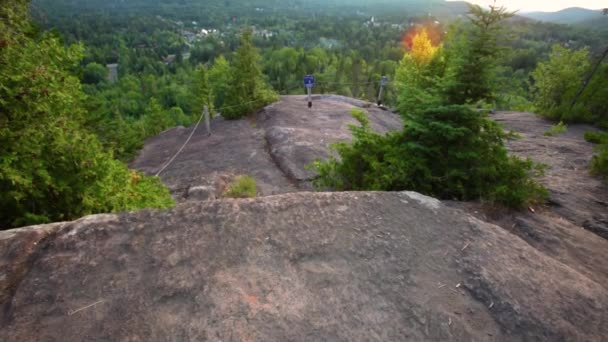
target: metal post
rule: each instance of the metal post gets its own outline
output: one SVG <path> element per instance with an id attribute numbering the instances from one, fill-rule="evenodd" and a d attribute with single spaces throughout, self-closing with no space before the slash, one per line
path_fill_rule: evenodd
<path id="1" fill-rule="evenodd" d="M 311 108 L 312 106 L 312 101 L 311 92 L 312 88 L 311 87 L 307 87 L 308 99 L 308 108 Z"/>
<path id="2" fill-rule="evenodd" d="M 211 135 L 210 122 L 210 118 L 209 111 L 207 106 L 204 106 L 203 113 L 204 113 L 205 123 L 208 135 Z"/>
<path id="3" fill-rule="evenodd" d="M 308 96 L 308 109 L 312 108 L 312 88 L 314 87 L 315 83 L 315 79 L 314 75 L 305 75 L 304 78 L 304 86 L 306 87 Z"/>
<path id="4" fill-rule="evenodd" d="M 379 93 L 377 100 L 377 105 L 380 106 L 382 105 L 383 96 L 384 88 L 387 84 L 388 83 L 388 79 L 386 76 L 382 76 L 380 84 L 380 88 Z"/>

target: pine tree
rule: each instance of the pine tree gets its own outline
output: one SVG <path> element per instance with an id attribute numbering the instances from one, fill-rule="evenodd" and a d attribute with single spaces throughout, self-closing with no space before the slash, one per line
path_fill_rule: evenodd
<path id="1" fill-rule="evenodd" d="M 144 116 L 146 133 L 146 137 L 150 136 L 155 135 L 173 126 L 175 123 L 171 115 L 166 111 L 162 107 L 159 103 L 155 98 L 151 98 L 145 112 Z"/>
<path id="2" fill-rule="evenodd" d="M 515 15 L 513 12 L 509 12 L 503 7 L 499 7 L 494 4 L 487 10 L 478 5 L 469 5 L 469 17 L 472 27 L 457 37 L 451 43 L 455 53 L 451 56 L 449 72 L 451 77 L 446 82 L 445 91 L 449 104 L 461 104 L 472 103 L 482 100 L 492 100 L 494 96 L 494 85 L 495 75 L 494 70 L 497 58 L 501 51 L 497 41 L 502 31 L 499 23 Z"/>
<path id="3" fill-rule="evenodd" d="M 411 113 L 440 102 L 439 91 L 445 67 L 441 47 L 433 45 L 425 29 L 422 29 L 412 37 L 411 42 L 410 51 L 406 53 L 400 62 L 396 72 L 396 81 L 399 91 L 398 108 L 401 113 Z"/>
<path id="4" fill-rule="evenodd" d="M 245 30 L 240 39 L 240 45 L 236 52 L 234 60 L 231 69 L 230 87 L 226 99 L 226 107 L 221 109 L 221 113 L 225 118 L 232 119 L 237 119 L 262 107 L 276 100 L 277 96 L 264 79 L 259 62 L 260 57 L 258 52 L 252 42 L 252 34 L 251 30 Z"/>

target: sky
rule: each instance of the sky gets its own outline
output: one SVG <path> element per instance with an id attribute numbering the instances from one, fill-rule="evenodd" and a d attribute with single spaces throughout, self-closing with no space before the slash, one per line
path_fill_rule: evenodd
<path id="1" fill-rule="evenodd" d="M 544 11 L 549 12 L 558 11 L 565 8 L 574 7 L 580 7 L 592 9 L 608 8 L 608 0 L 497 0 L 497 4 L 505 6 L 510 10 L 519 10 L 523 12 L 538 11 Z M 468 2 L 483 5 L 488 5 L 493 3 L 493 0 L 467 0 Z"/>

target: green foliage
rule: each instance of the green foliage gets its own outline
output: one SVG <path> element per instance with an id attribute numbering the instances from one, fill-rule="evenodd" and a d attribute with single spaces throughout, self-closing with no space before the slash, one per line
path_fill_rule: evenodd
<path id="1" fill-rule="evenodd" d="M 602 132 L 596 132 L 590 131 L 592 132 L 586 132 L 584 136 L 587 141 L 592 143 L 595 144 L 608 144 L 608 133 Z"/>
<path id="2" fill-rule="evenodd" d="M 447 35 L 445 46 L 440 48 L 433 48 L 424 43 L 425 32 L 418 33 L 414 37 L 410 52 L 405 54 L 396 72 L 397 85 L 399 90 L 398 108 L 401 113 L 409 113 L 444 104 L 477 104 L 481 102 L 494 101 L 497 78 L 497 67 L 498 57 L 503 50 L 497 43 L 503 37 L 500 23 L 514 14 L 501 7 L 490 6 L 490 10 L 486 10 L 476 5 L 470 5 L 469 17 L 471 22 L 467 25 L 453 25 Z M 420 63 L 418 55 L 424 56 L 424 63 Z"/>
<path id="3" fill-rule="evenodd" d="M 211 88 L 209 84 L 208 73 L 207 68 L 203 65 L 199 65 L 195 71 L 196 75 L 193 84 L 193 92 L 195 100 L 192 107 L 201 111 L 206 106 L 210 112 L 212 111 L 213 97 L 212 98 Z"/>
<path id="4" fill-rule="evenodd" d="M 242 35 L 239 48 L 237 49 L 231 70 L 230 87 L 227 94 L 226 105 L 221 111 L 222 116 L 228 119 L 238 119 L 261 108 L 278 99 L 276 94 L 264 80 L 259 63 L 259 54 L 252 42 L 252 34 L 251 30 L 245 30 Z"/>
<path id="5" fill-rule="evenodd" d="M 585 114 L 581 107 L 575 108 L 573 112 L 570 112 L 570 106 L 576 92 L 580 85 L 589 66 L 588 57 L 589 53 L 587 49 L 582 49 L 577 51 L 573 51 L 558 45 L 554 45 L 548 61 L 540 62 L 537 67 L 531 74 L 534 80 L 535 102 L 536 112 L 555 120 L 574 121 Z"/>
<path id="6" fill-rule="evenodd" d="M 349 127 L 354 135 L 352 144 L 343 142 L 333 145 L 340 157 L 312 164 L 319 175 L 316 186 L 347 190 L 413 190 L 440 198 L 465 200 L 480 199 L 513 207 L 522 207 L 533 201 L 542 200 L 547 194 L 545 189 L 532 178 L 542 173 L 542 168 L 531 161 L 509 156 L 503 140 L 511 137 L 495 122 L 489 119 L 483 111 L 471 109 L 463 104 L 470 104 L 480 108 L 492 107 L 486 102 L 493 99 L 496 80 L 495 68 L 500 50 L 497 42 L 500 37 L 500 22 L 514 15 L 503 8 L 493 7 L 487 11 L 478 6 L 470 6 L 471 27 L 455 27 L 444 48 L 433 48 L 423 31 L 412 38 L 411 50 L 402 60 L 396 72 L 396 82 L 400 92 L 398 108 L 405 122 L 403 131 L 380 135 L 371 131 L 367 118 L 360 112 L 352 113 L 361 125 Z"/>
<path id="7" fill-rule="evenodd" d="M 600 175 L 604 176 L 607 181 L 608 179 L 608 143 L 598 147 L 598 152 L 593 158 L 591 164 L 591 169 L 594 174 Z"/>
<path id="8" fill-rule="evenodd" d="M 596 148 L 597 153 L 593 158 L 591 162 L 591 169 L 593 173 L 599 175 L 604 176 L 608 181 L 608 132 L 587 132 L 585 135 L 585 139 L 588 141 L 598 145 Z"/>
<path id="9" fill-rule="evenodd" d="M 82 80 L 83 84 L 97 84 L 106 80 L 107 79 L 108 71 L 106 67 L 100 64 L 92 62 L 86 65 L 83 71 Z"/>
<path id="10" fill-rule="evenodd" d="M 507 110 L 525 112 L 531 112 L 534 110 L 533 103 L 524 96 L 511 93 L 506 93 L 498 96 L 496 100 L 496 105 L 497 109 L 502 110 Z"/>
<path id="11" fill-rule="evenodd" d="M 531 175 L 540 175 L 541 169 L 531 161 L 509 156 L 502 142 L 506 135 L 500 126 L 487 118 L 485 114 L 473 111 L 463 106 L 446 106 L 427 109 L 419 113 L 409 115 L 403 131 L 380 135 L 371 131 L 367 118 L 360 112 L 352 113 L 361 125 L 350 127 L 353 137 L 353 144 L 339 143 L 333 145 L 341 159 L 332 158 L 325 162 L 317 162 L 313 164 L 320 177 L 315 181 L 317 186 L 345 190 L 383 190 L 388 191 L 411 190 L 446 199 L 459 199 L 463 200 L 480 199 L 492 202 L 497 202 L 513 207 L 522 207 L 530 202 L 543 199 L 546 195 L 546 190 L 532 179 Z"/>
<path id="12" fill-rule="evenodd" d="M 188 126 L 192 124 L 192 117 L 186 115 L 180 107 L 174 107 L 169 110 L 169 114 L 173 123 L 174 122 L 175 125 L 182 126 Z"/>
<path id="13" fill-rule="evenodd" d="M 197 75 L 191 69 L 179 71 L 175 76 L 155 77 L 151 75 L 128 75 L 121 77 L 117 83 L 111 85 L 104 82 L 93 87 L 85 88 L 89 96 L 86 102 L 87 111 L 86 120 L 86 127 L 98 135 L 105 148 L 111 149 L 116 157 L 122 160 L 127 160 L 137 153 L 145 139 L 176 125 L 190 125 L 197 119 L 201 112 L 201 108 L 194 108 L 202 103 L 200 98 L 195 97 L 194 87 Z"/>
<path id="14" fill-rule="evenodd" d="M 27 6 L 26 2 L 15 2 L 12 14 L 4 16 L 7 8 L 1 9 L 0 32 L 0 126 L 0 222 L 2 228 L 54 221 L 69 220 L 86 214 L 133 209 L 147 207 L 168 207 L 173 203 L 168 191 L 154 178 L 148 178 L 131 171 L 123 164 L 113 159 L 112 154 L 103 150 L 97 138 L 83 127 L 85 112 L 82 105 L 85 99 L 78 79 L 66 71 L 75 69 L 82 56 L 82 46 L 76 45 L 66 47 L 55 37 L 49 34 L 34 35 L 29 32 L 26 15 L 16 15 L 26 11 L 19 6 Z"/>
<path id="15" fill-rule="evenodd" d="M 255 179 L 249 176 L 243 175 L 238 175 L 232 182 L 222 196 L 230 198 L 251 198 L 256 197 L 257 191 L 257 185 Z"/>
<path id="16" fill-rule="evenodd" d="M 493 100 L 495 96 L 495 87 L 497 58 L 502 50 L 498 43 L 503 29 L 500 23 L 514 15 L 503 7 L 492 6 L 487 10 L 478 5 L 469 5 L 469 18 L 472 25 L 455 34 L 450 42 L 452 51 L 447 72 L 449 76 L 445 81 L 445 94 L 448 103 L 455 104 L 473 103 L 482 100 Z"/>
<path id="17" fill-rule="evenodd" d="M 227 60 L 222 56 L 217 57 L 208 73 L 209 83 L 214 100 L 214 104 L 215 108 L 221 108 L 224 106 L 226 95 L 230 87 L 230 66 Z"/>
<path id="18" fill-rule="evenodd" d="M 552 119 L 561 121 L 572 122 L 584 122 L 594 124 L 600 127 L 608 127 L 608 64 L 598 65 L 597 71 L 573 106 L 574 99 L 585 78 L 590 71 L 589 54 L 588 49 L 572 50 L 556 45 L 547 61 L 541 62 L 531 74 L 535 81 L 534 88 L 536 92 L 535 102 L 536 108 L 541 114 Z M 593 158 L 590 166 L 593 173 L 608 176 L 608 139 L 605 135 L 597 133 L 586 133 L 586 139 L 597 144 L 596 154 Z"/>
<path id="19" fill-rule="evenodd" d="M 155 98 L 152 98 L 144 112 L 144 123 L 143 121 L 144 136 L 151 136 L 156 135 L 160 133 L 168 128 L 172 127 L 174 123 L 174 118 L 165 111 L 163 109 Z"/>
<path id="20" fill-rule="evenodd" d="M 565 125 L 561 120 L 560 122 L 554 125 L 548 130 L 543 134 L 546 136 L 553 136 L 558 135 L 567 131 L 567 125 Z"/>
<path id="21" fill-rule="evenodd" d="M 441 101 L 440 86 L 444 80 L 446 64 L 445 63 L 445 55 L 443 49 L 436 48 L 432 53 L 422 53 L 425 57 L 418 57 L 417 54 L 421 54 L 418 44 L 425 45 L 424 41 L 425 36 L 418 40 L 418 35 L 414 37 L 412 45 L 412 53 L 405 54 L 396 71 L 396 82 L 399 92 L 397 103 L 398 110 L 403 113 L 409 113 L 429 106 L 438 105 Z"/>
<path id="22" fill-rule="evenodd" d="M 572 117 L 573 116 L 563 115 L 569 119 L 569 120 L 589 123 L 604 128 L 608 128 L 608 63 L 603 63 L 598 69 L 577 101 L 575 107 L 574 113 L 579 115 Z"/>

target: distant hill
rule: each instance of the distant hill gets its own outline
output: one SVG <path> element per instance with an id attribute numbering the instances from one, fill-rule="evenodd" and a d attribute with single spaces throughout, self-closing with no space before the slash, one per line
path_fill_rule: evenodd
<path id="1" fill-rule="evenodd" d="M 594 10 L 576 7 L 569 8 L 556 12 L 539 12 L 521 13 L 522 16 L 537 20 L 565 24 L 579 24 L 594 20 L 599 19 L 603 16 L 601 10 Z"/>

